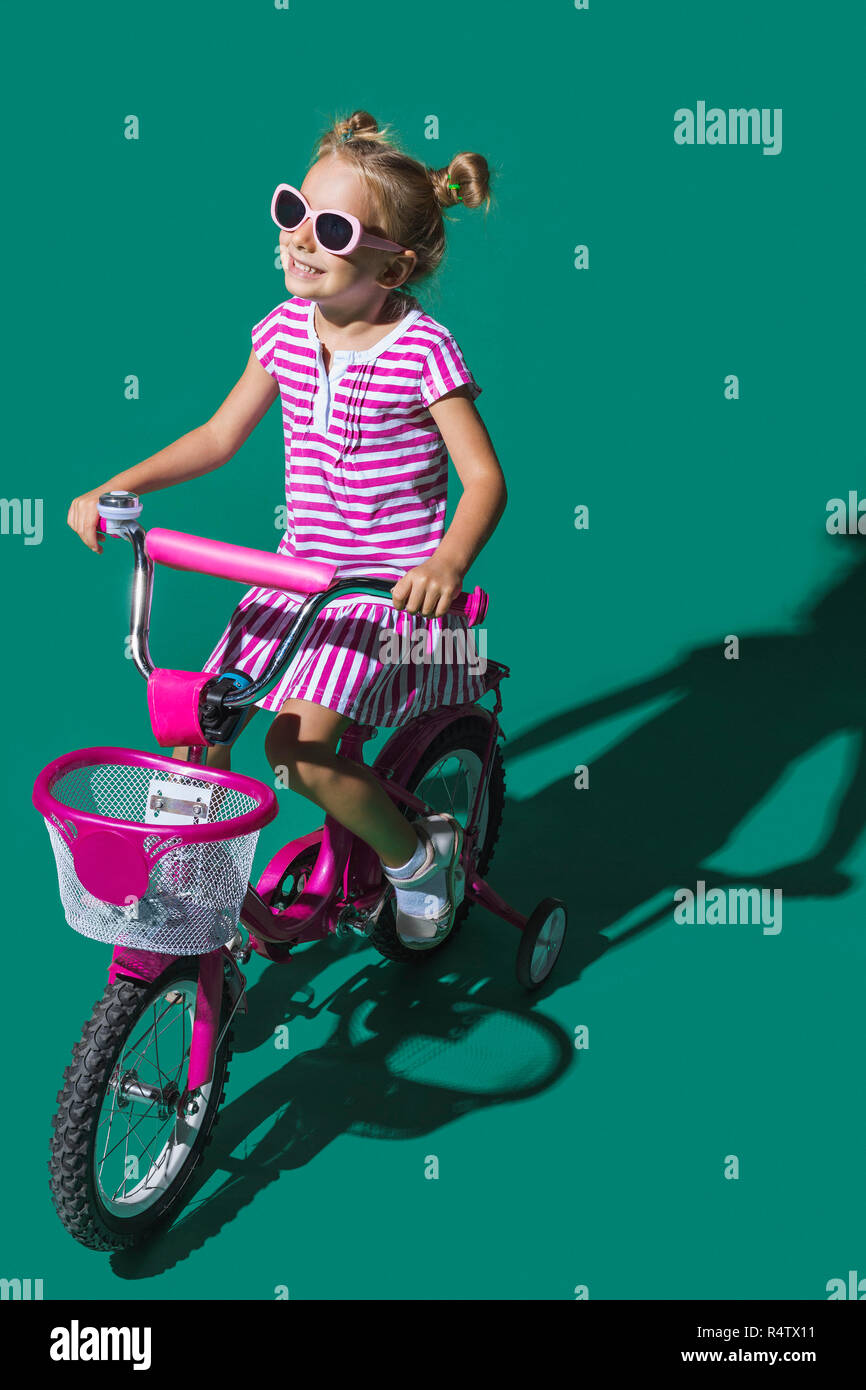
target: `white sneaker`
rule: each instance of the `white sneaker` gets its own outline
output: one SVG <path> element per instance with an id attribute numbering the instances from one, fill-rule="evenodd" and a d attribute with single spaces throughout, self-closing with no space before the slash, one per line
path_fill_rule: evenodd
<path id="1" fill-rule="evenodd" d="M 465 872 L 460 862 L 463 839 L 463 829 L 454 817 L 444 813 L 421 818 L 412 823 L 426 851 L 424 862 L 410 878 L 392 878 L 387 869 L 382 870 L 395 889 L 395 916 L 398 937 L 402 944 L 417 949 L 425 949 L 443 939 L 452 930 L 455 914 L 463 899 L 465 890 Z M 444 870 L 446 898 L 421 893 L 422 886 Z M 401 904 L 401 897 L 409 900 L 410 910 Z"/>

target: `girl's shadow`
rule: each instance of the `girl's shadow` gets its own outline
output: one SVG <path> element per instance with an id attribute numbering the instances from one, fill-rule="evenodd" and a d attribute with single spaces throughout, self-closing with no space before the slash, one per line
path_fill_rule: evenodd
<path id="1" fill-rule="evenodd" d="M 578 744 L 565 774 L 532 797 L 508 804 L 504 838 L 506 850 L 496 862 L 496 886 L 507 900 L 520 899 L 526 865 L 543 890 L 566 901 L 571 909 L 568 943 L 551 983 L 577 978 L 587 963 L 657 922 L 671 919 L 674 889 L 704 880 L 708 889 L 735 885 L 779 888 L 788 896 L 836 896 L 851 887 L 852 879 L 839 868 L 866 824 L 866 649 L 859 636 L 866 603 L 866 559 L 858 559 L 842 581 L 805 611 L 808 625 L 790 634 L 757 633 L 741 638 L 738 659 L 726 659 L 723 636 L 653 678 L 575 708 L 505 743 L 506 757 L 512 759 L 666 694 L 674 701 L 590 763 L 589 790 L 575 790 L 572 769 L 580 760 Z M 846 787 L 840 790 L 820 848 L 806 859 L 739 874 L 720 871 L 704 864 L 730 841 L 741 823 L 765 800 L 792 764 L 834 734 L 851 731 L 859 735 L 857 758 Z M 670 889 L 669 901 L 611 941 L 600 933 L 660 892 Z"/>

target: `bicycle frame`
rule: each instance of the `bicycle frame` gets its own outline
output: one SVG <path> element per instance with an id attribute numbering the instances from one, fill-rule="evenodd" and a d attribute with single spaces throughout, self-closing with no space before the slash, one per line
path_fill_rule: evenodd
<path id="1" fill-rule="evenodd" d="M 249 885 L 239 919 L 250 935 L 242 960 L 253 950 L 278 964 L 289 961 L 293 944 L 324 938 L 345 926 L 353 930 L 375 921 L 392 889 L 383 885 L 380 859 L 367 844 L 326 813 L 323 827 L 284 846 L 266 867 L 256 886 Z M 421 716 L 393 734 L 370 769 L 395 803 L 426 816 L 436 809 L 413 794 L 403 783 L 433 740 L 452 722 L 471 717 L 486 727 L 485 755 L 464 833 L 465 894 L 522 931 L 527 921 L 474 872 L 480 816 L 500 729 L 498 717 L 502 707 L 499 683 L 509 672 L 507 666 L 487 661 L 487 690 L 495 690 L 495 708 L 491 711 L 474 702 L 440 707 Z M 240 939 L 199 958 L 199 977 L 186 1089 L 176 1105 L 180 1115 L 212 1076 L 217 1047 L 236 1009 L 244 1007 L 246 981 L 236 961 Z M 250 705 L 279 678 L 290 662 L 321 608 L 338 597 L 371 591 L 391 594 L 387 581 L 363 580 L 337 582 L 306 597 L 265 673 L 249 687 L 225 698 L 227 708 Z M 131 618 L 131 654 L 138 670 L 147 679 L 155 671 L 148 648 L 154 562 L 146 550 L 144 529 L 134 521 L 109 528 L 132 542 L 135 560 Z M 115 946 L 109 971 L 110 983 L 119 976 L 151 983 L 180 957 Z M 315 865 L 300 895 L 284 910 L 276 911 L 268 904 L 291 862 L 306 848 L 318 845 Z M 378 731 L 372 726 L 351 724 L 342 735 L 337 751 L 348 760 L 363 763 L 363 744 Z M 229 972 L 233 1004 L 228 1018 L 219 1033 L 224 975 Z M 198 744 L 189 748 L 189 764 L 202 763 L 207 747 Z M 473 622 L 486 608 L 486 597 L 476 590 Z"/>
<path id="2" fill-rule="evenodd" d="M 266 867 L 255 888 L 250 883 L 241 913 L 241 921 L 250 934 L 249 947 L 275 963 L 287 963 L 292 955 L 284 947 L 326 937 L 337 930 L 347 910 L 371 921 L 390 893 L 381 887 L 381 869 L 374 851 L 327 813 L 323 827 L 285 845 Z M 444 707 L 420 717 L 411 731 L 397 730 L 371 769 L 393 800 L 424 815 L 435 809 L 408 790 L 396 777 L 416 765 L 421 752 L 453 721 L 470 715 L 487 723 L 486 751 L 464 837 L 464 859 L 470 866 L 474 861 L 480 814 L 498 735 L 501 698 L 497 687 L 494 711 L 473 704 Z M 239 986 L 233 1000 L 232 1015 L 239 1006 L 247 984 L 228 946 L 200 958 L 199 977 L 187 1086 L 177 1105 L 179 1112 L 211 1077 L 217 1046 L 225 961 L 233 967 Z M 315 866 L 299 897 L 281 913 L 273 911 L 266 899 L 277 888 L 288 866 L 304 848 L 319 845 Z M 150 982 L 178 958 L 115 946 L 108 979 L 112 981 L 120 975 Z M 527 921 L 473 871 L 467 872 L 465 895 L 521 930 Z M 361 747 L 373 731 L 367 726 L 350 726 L 340 744 L 340 752 L 355 761 L 362 761 Z M 279 954 L 268 949 L 277 943 L 284 948 Z M 502 666 L 496 674 L 496 685 L 506 669 Z"/>

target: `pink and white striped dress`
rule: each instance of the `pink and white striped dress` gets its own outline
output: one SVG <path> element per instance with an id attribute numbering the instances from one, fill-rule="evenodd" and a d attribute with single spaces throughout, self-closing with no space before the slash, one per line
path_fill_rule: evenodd
<path id="1" fill-rule="evenodd" d="M 287 526 L 277 552 L 336 564 L 339 579 L 367 575 L 396 582 L 406 571 L 433 555 L 444 535 L 448 476 L 447 448 L 427 407 L 456 387 L 468 384 L 474 400 L 480 391 L 451 332 L 419 308 L 413 308 L 371 349 L 335 351 L 327 374 L 313 320 L 314 302 L 296 296 L 278 305 L 251 330 L 256 357 L 279 384 L 285 437 Z M 434 706 L 474 700 L 485 691 L 478 655 L 462 616 L 427 619 L 362 593 L 329 603 L 317 617 L 307 638 L 276 686 L 257 703 L 274 712 L 290 697 L 313 701 L 361 723 L 397 727 Z M 304 596 L 256 586 L 245 594 L 203 670 L 214 672 L 233 667 L 256 679 L 264 670 Z M 411 640 L 420 629 L 427 634 L 428 661 L 407 659 L 421 642 Z M 441 642 L 443 629 L 463 636 Z"/>

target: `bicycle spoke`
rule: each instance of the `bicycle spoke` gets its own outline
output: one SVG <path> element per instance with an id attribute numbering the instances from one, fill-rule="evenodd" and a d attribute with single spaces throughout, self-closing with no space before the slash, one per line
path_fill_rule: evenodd
<path id="1" fill-rule="evenodd" d="M 115 1086 L 112 1096 L 111 1107 L 107 1118 L 108 1122 L 108 1127 L 106 1135 L 106 1149 L 110 1138 L 112 1118 L 114 1114 L 117 1098 L 117 1090 Z M 100 1164 L 100 1172 L 106 1156 L 104 1152 Z M 118 1065 L 117 1073 L 119 1082 L 120 1071 Z M 100 1128 L 102 1121 L 100 1121 Z"/>
<path id="2" fill-rule="evenodd" d="M 126 1182 L 128 1181 L 127 1168 L 127 1155 L 125 1152 L 123 1174 L 117 1187 L 112 1194 L 112 1200 L 116 1200 L 119 1192 L 126 1187 Z M 148 1187 L 148 1178 L 156 1162 L 147 1145 L 142 1145 L 150 1160 L 150 1166 L 144 1181 L 145 1187 Z M 123 1195 L 126 1195 L 125 1190 Z"/>
<path id="3" fill-rule="evenodd" d="M 186 1041 L 187 1009 L 186 1007 L 182 1010 L 181 1021 L 181 1059 L 176 1076 L 173 1078 L 175 1086 L 179 1084 L 182 1070 L 188 1056 L 189 1050 L 191 1049 L 192 1029 L 190 1031 L 190 1048 L 187 1047 Z"/>
<path id="4" fill-rule="evenodd" d="M 119 1147 L 121 1143 L 127 1143 L 130 1135 L 136 1131 L 146 1118 L 154 1118 L 150 1113 L 153 1108 L 154 1102 L 148 1102 L 148 1109 L 144 1112 L 136 1119 L 135 1123 L 128 1128 L 124 1139 L 118 1141 L 105 1155 L 103 1160 L 108 1157 Z"/>
<path id="5" fill-rule="evenodd" d="M 151 1044 L 147 1043 L 144 1051 L 139 1051 L 137 1055 L 138 1060 L 152 1067 L 155 1067 L 160 1076 L 168 1080 L 167 1074 L 163 1072 L 159 1065 L 146 1055 L 146 1048 Z M 154 1042 L 158 1056 L 158 1040 L 171 1026 L 177 1022 L 177 1017 L 175 1014 L 164 1027 L 159 1032 L 154 1034 Z"/>
<path id="6" fill-rule="evenodd" d="M 417 793 L 422 800 L 455 817 L 465 830 L 473 806 L 478 774 L 459 754 L 449 753 L 425 773 Z"/>
<path id="7" fill-rule="evenodd" d="M 159 1063 L 159 1033 L 154 1029 L 154 1049 L 156 1057 L 156 1069 L 159 1075 L 162 1076 L 162 1072 Z"/>
<path id="8" fill-rule="evenodd" d="M 146 1032 L 141 1037 L 146 1037 L 153 1029 L 165 1016 L 168 1011 L 174 1008 L 175 1004 L 167 1004 L 166 1007 L 159 1016 L 154 1018 L 154 1022 L 148 1025 Z M 130 1039 L 127 1045 L 128 1049 L 138 1048 L 139 1044 Z M 156 1007 L 156 1002 L 154 1002 L 152 1006 L 155 1015 Z"/>
<path id="9" fill-rule="evenodd" d="M 155 1066 L 159 1074 L 167 1080 L 170 1078 L 161 1070 L 157 1061 L 156 1065 L 151 1058 L 146 1057 L 141 1049 L 141 1045 L 136 1044 L 138 1059 L 146 1063 L 151 1066 Z M 171 1017 L 165 1025 L 159 1032 L 155 1034 L 154 1041 L 156 1042 L 161 1035 L 177 1021 L 177 1014 L 173 1013 Z M 159 1019 L 155 1019 L 154 1024 L 147 1031 L 151 1032 L 166 1014 L 169 1010 L 164 1010 Z M 186 1008 L 182 1010 L 184 1021 L 186 1016 Z M 169 1009 L 175 1009 L 176 1005 L 173 1004 L 168 1006 Z M 145 1048 L 150 1044 L 144 1044 Z M 148 1036 L 144 1033 L 143 1038 Z M 158 1046 L 157 1048 L 157 1056 L 158 1054 Z M 134 1045 L 130 1044 L 130 1047 Z"/>

